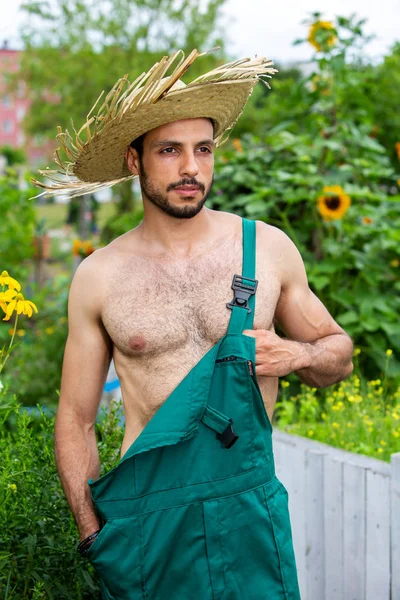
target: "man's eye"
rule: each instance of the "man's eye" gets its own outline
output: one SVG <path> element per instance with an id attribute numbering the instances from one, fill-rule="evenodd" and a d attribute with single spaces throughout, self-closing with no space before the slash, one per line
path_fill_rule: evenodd
<path id="1" fill-rule="evenodd" d="M 201 153 L 211 153 L 211 152 L 210 148 L 206 147 L 200 147 L 199 149 Z"/>
<path id="2" fill-rule="evenodd" d="M 175 149 L 171 147 L 167 148 L 165 148 L 160 152 L 163 153 L 170 153 L 175 152 Z"/>

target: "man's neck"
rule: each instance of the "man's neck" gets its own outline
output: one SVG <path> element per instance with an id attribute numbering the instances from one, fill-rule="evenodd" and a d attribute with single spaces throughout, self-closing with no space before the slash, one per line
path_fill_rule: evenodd
<path id="1" fill-rule="evenodd" d="M 143 243 L 156 253 L 162 253 L 167 252 L 179 258 L 184 258 L 196 253 L 198 249 L 210 243 L 212 238 L 215 234 L 214 227 L 212 223 L 212 211 L 204 206 L 198 214 L 193 217 L 188 219 L 171 217 L 158 209 L 155 210 L 145 211 L 143 222 L 138 228 L 140 237 Z"/>

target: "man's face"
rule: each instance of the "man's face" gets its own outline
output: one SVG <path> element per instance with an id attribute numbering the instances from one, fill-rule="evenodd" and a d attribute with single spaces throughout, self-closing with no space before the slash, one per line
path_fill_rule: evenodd
<path id="1" fill-rule="evenodd" d="M 191 218 L 198 214 L 206 201 L 211 189 L 213 181 L 214 152 L 213 127 L 210 119 L 200 118 L 177 121 L 161 126 L 148 132 L 145 136 L 143 142 L 143 152 L 141 158 L 135 149 L 129 148 L 126 157 L 128 166 L 133 174 L 139 174 L 140 182 L 143 196 L 167 214 L 176 218 Z"/>

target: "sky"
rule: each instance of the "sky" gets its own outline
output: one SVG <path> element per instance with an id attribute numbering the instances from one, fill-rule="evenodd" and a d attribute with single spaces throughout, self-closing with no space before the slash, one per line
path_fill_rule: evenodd
<path id="1" fill-rule="evenodd" d="M 305 37 L 306 29 L 302 22 L 311 12 L 318 11 L 322 13 L 324 20 L 330 20 L 336 15 L 348 16 L 355 12 L 358 17 L 368 19 L 364 30 L 369 34 L 373 33 L 378 37 L 367 45 L 364 53 L 378 60 L 387 53 L 395 41 L 400 41 L 399 17 L 400 13 L 400 0 L 382 0 L 368 3 L 364 0 L 301 0 L 227 0 L 224 10 L 225 22 L 229 40 L 228 49 L 233 57 L 256 56 L 265 56 L 279 62 L 306 61 L 311 58 L 312 49 L 308 44 L 292 46 L 293 39 Z M 18 47 L 18 27 L 22 21 L 19 11 L 22 0 L 0 0 L 0 42 L 8 38 L 10 47 Z"/>

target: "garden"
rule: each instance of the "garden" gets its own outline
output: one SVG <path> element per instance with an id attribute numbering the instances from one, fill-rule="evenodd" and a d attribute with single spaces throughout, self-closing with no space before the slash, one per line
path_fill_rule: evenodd
<path id="1" fill-rule="evenodd" d="M 333 22 L 314 12 L 304 24 L 304 37 L 294 44 L 312 44 L 315 52 L 306 72 L 278 65 L 270 90 L 258 85 L 228 142 L 216 151 L 215 184 L 207 206 L 276 225 L 295 242 L 304 260 L 311 288 L 354 341 L 354 372 L 347 380 L 323 390 L 304 386 L 293 374 L 281 380 L 274 418 L 276 428 L 385 461 L 400 450 L 400 120 L 397 103 L 400 92 L 400 41 L 380 63 L 371 63 L 363 52 L 367 39 L 362 18 L 338 16 Z M 99 598 L 98 582 L 93 570 L 76 552 L 77 531 L 58 480 L 53 453 L 54 420 L 58 399 L 63 354 L 68 328 L 67 309 L 68 289 L 76 266 L 85 257 L 138 224 L 143 216 L 137 186 L 116 186 L 108 202 L 66 204 L 44 201 L 29 181 L 34 174 L 20 151 L 2 148 L 7 165 L 0 179 L 0 456 L 0 597 L 9 600 L 22 598 L 75 600 Z M 39 90 L 50 90 L 55 98 L 68 80 L 72 102 L 82 90 L 79 61 L 100 61 L 93 71 L 93 93 L 115 79 L 125 70 L 135 51 L 143 57 L 143 70 L 155 55 L 138 49 L 138 36 L 120 57 L 114 44 L 120 32 L 108 29 L 112 41 L 102 49 L 90 47 L 90 38 L 78 38 L 72 15 L 63 14 L 65 28 L 61 34 L 53 17 L 47 38 L 36 41 L 27 34 L 20 76 L 31 80 L 34 101 L 26 122 L 27 131 L 53 137 L 54 116 L 65 122 L 66 106 L 44 102 Z M 103 473 L 116 464 L 123 433 L 119 406 L 100 412 L 96 426 Z M 192 27 L 181 47 L 191 47 L 195 31 L 199 47 L 209 41 L 192 6 Z M 57 83 L 50 75 L 62 44 L 69 67 Z M 206 21 L 214 32 L 216 3 L 210 3 Z M 36 18 L 47 19 L 36 3 L 26 3 Z M 220 55 L 206 57 L 206 61 L 224 62 Z M 76 6 L 81 18 L 85 3 Z M 78 108 L 72 117 L 83 121 Z M 173 9 L 167 17 L 176 25 Z M 91 100 L 81 101 L 83 107 L 91 106 Z M 55 30 L 63 39 L 53 38 Z"/>

